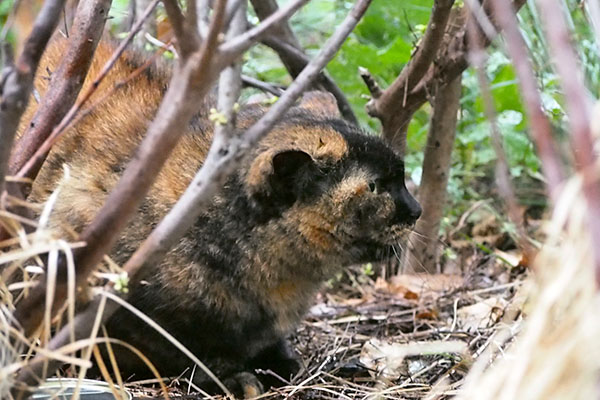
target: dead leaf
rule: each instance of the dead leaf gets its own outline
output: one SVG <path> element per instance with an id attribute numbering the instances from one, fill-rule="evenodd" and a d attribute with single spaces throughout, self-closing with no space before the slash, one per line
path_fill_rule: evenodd
<path id="1" fill-rule="evenodd" d="M 523 255 L 515 251 L 507 252 L 497 249 L 493 250 L 497 258 L 508 264 L 512 267 L 517 267 L 521 265 L 523 259 Z"/>
<path id="2" fill-rule="evenodd" d="M 493 325 L 501 318 L 508 303 L 505 299 L 498 297 L 492 297 L 472 305 L 463 307 L 457 310 L 458 323 L 465 331 L 474 331 L 478 329 L 483 329 L 491 327 Z"/>
<path id="3" fill-rule="evenodd" d="M 437 319 L 439 315 L 437 311 L 435 310 L 427 310 L 429 311 L 420 312 L 415 315 L 416 320 L 417 319 L 424 320 L 435 320 Z"/>
<path id="4" fill-rule="evenodd" d="M 360 362 L 370 370 L 377 377 L 392 380 L 398 380 L 400 376 L 408 374 L 408 368 L 404 360 L 406 356 L 414 356 L 447 353 L 462 353 L 466 351 L 467 347 L 466 343 L 459 341 L 435 341 L 415 343 L 392 343 L 376 339 L 371 339 L 363 345 L 360 357 Z"/>
<path id="5" fill-rule="evenodd" d="M 375 284 L 375 288 L 378 292 L 389 294 L 409 300 L 417 300 L 424 297 L 438 297 L 441 293 L 462 287 L 464 280 L 460 275 L 440 274 L 407 274 L 394 276 L 387 281 L 379 277 Z"/>

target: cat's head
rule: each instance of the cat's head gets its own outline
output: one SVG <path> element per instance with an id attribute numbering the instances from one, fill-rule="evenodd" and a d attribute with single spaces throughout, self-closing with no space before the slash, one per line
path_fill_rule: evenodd
<path id="1" fill-rule="evenodd" d="M 305 96 L 300 105 L 288 112 L 283 120 L 259 145 L 245 173 L 245 191 L 267 213 L 283 222 L 318 253 L 339 255 L 338 259 L 346 263 L 374 261 L 401 238 L 421 215 L 421 208 L 405 186 L 403 160 L 380 139 L 366 134 L 338 117 L 335 102 L 329 94 L 314 92 Z"/>

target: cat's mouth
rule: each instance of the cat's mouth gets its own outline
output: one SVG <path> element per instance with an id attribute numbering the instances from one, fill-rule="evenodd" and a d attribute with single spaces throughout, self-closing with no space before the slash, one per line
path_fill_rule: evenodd
<path id="1" fill-rule="evenodd" d="M 392 253 L 393 249 L 404 247 L 401 242 L 407 239 L 409 233 L 411 233 L 414 226 L 414 224 L 408 225 L 404 224 L 390 226 L 374 237 L 366 238 L 357 238 L 355 241 L 355 248 L 360 250 L 360 258 L 357 262 L 375 262 L 384 260 L 393 255 Z"/>
<path id="2" fill-rule="evenodd" d="M 399 224 L 390 226 L 384 229 L 381 234 L 377 237 L 376 241 L 381 242 L 381 244 L 385 246 L 394 245 L 400 241 L 407 238 L 408 234 L 412 232 L 414 227 L 414 223 L 412 224 Z"/>

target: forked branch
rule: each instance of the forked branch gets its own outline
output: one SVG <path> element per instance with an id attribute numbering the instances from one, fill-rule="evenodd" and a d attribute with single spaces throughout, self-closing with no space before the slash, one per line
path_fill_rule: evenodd
<path id="1" fill-rule="evenodd" d="M 309 61 L 308 57 L 304 51 L 289 25 L 286 21 L 283 21 L 277 25 L 270 35 L 263 38 L 262 42 L 273 49 L 279 56 L 282 62 L 292 77 L 296 78 Z M 325 72 L 321 72 L 317 78 L 316 82 L 322 89 L 331 93 L 335 98 L 342 117 L 353 124 L 357 125 L 358 121 L 345 95 L 337 85 Z M 275 0 L 251 0 L 254 9 L 259 19 L 264 20 L 279 9 Z"/>
<path id="2" fill-rule="evenodd" d="M 400 151 L 404 151 L 407 130 L 409 122 L 416 111 L 427 101 L 434 96 L 438 89 L 451 82 L 468 67 L 467 52 L 466 27 L 464 13 L 459 9 L 448 7 L 449 1 L 437 1 L 423 40 L 413 60 L 403 70 L 391 86 L 380 93 L 372 93 L 372 99 L 367 105 L 367 110 L 371 116 L 379 118 L 382 123 L 384 138 Z M 495 17 L 491 12 L 490 1 L 485 1 L 482 6 L 491 22 L 497 30 L 497 23 Z M 512 3 L 515 10 L 520 9 L 526 0 L 514 0 Z M 443 35 L 437 30 L 440 23 L 445 23 L 445 30 Z M 489 37 L 485 44 L 489 45 Z M 437 25 L 434 30 L 432 25 Z"/>

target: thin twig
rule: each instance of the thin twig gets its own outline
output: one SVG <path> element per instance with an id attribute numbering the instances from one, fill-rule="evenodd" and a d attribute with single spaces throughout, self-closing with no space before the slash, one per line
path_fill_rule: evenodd
<path id="1" fill-rule="evenodd" d="M 101 83 L 138 32 L 143 25 L 145 20 L 149 17 L 160 0 L 153 0 L 136 23 L 128 35 L 122 42 L 102 68 L 100 72 L 88 87 L 84 94 L 80 96 L 76 102 L 40 146 L 36 150 L 32 146 L 37 143 L 37 136 L 35 142 L 27 141 L 25 138 L 18 143 L 15 150 L 15 155 L 11 162 L 11 172 L 20 178 L 27 178 L 34 180 L 52 146 L 66 130 L 83 106 L 95 92 Z M 35 154 L 30 155 L 33 150 Z"/>
<path id="2" fill-rule="evenodd" d="M 243 84 L 249 87 L 253 87 L 278 97 L 284 93 L 283 89 L 274 84 L 262 81 L 252 77 L 246 75 L 242 75 L 242 80 Z"/>
<path id="3" fill-rule="evenodd" d="M 284 21 L 274 28 L 271 34 L 263 39 L 262 42 L 277 52 L 282 62 L 292 77 L 294 78 L 299 74 L 309 61 L 308 57 L 305 53 L 289 24 Z M 324 71 L 319 74 L 317 80 L 317 84 L 334 96 L 341 114 L 344 119 L 358 126 L 358 121 L 345 95 L 333 80 L 324 72 Z M 254 9 L 258 17 L 263 20 L 278 10 L 278 6 L 276 0 L 251 0 Z"/>
<path id="4" fill-rule="evenodd" d="M 291 75 L 295 78 L 308 63 L 310 59 L 302 50 L 297 48 L 288 42 L 279 39 L 272 34 L 265 37 L 262 42 L 276 51 Z M 345 95 L 333 80 L 329 77 L 325 71 L 321 71 L 316 79 L 316 83 L 335 97 L 340 113 L 344 119 L 353 124 L 358 125 L 358 121 Z"/>
<path id="5" fill-rule="evenodd" d="M 245 33 L 225 43 L 221 46 L 220 50 L 224 55 L 228 55 L 232 59 L 244 49 L 248 48 L 248 46 L 258 40 L 281 21 L 288 18 L 310 0 L 296 0 L 289 3 L 286 6 L 279 9 L 264 20 L 257 26 L 249 30 Z"/>
<path id="6" fill-rule="evenodd" d="M 22 115 L 26 108 L 33 85 L 33 79 L 43 52 L 58 22 L 60 14 L 64 5 L 65 0 L 48 0 L 44 4 L 37 18 L 32 31 L 26 42 L 22 53 L 15 64 L 10 58 L 5 60 L 6 66 L 2 72 L 0 84 L 0 93 L 1 97 L 0 106 L 0 195 L 4 190 L 5 177 L 9 161 L 8 160 L 18 125 Z"/>
<path id="7" fill-rule="evenodd" d="M 518 23 L 513 7 L 508 3 L 496 0 L 493 4 L 497 21 L 504 34 L 508 51 L 512 58 L 521 88 L 521 93 L 525 102 L 532 130 L 533 138 L 536 144 L 542 164 L 542 169 L 545 175 L 549 192 L 554 204 L 557 201 L 564 177 L 557 147 L 552 135 L 552 126 L 543 110 L 541 97 L 536 82 L 535 74 L 527 52 L 527 47 L 518 27 Z"/>
<path id="8" fill-rule="evenodd" d="M 538 5 L 540 9 L 551 53 L 554 59 L 554 64 L 560 78 L 560 83 L 564 93 L 570 129 L 571 143 L 572 150 L 576 165 L 583 178 L 583 191 L 588 204 L 588 225 L 594 249 L 594 258 L 597 282 L 600 286 L 600 187 L 595 170 L 597 158 L 594 152 L 594 141 L 590 127 L 592 105 L 590 97 L 583 81 L 583 74 L 579 67 L 576 54 L 564 18 L 562 7 L 557 7 L 556 2 L 545 0 L 538 0 Z"/>
<path id="9" fill-rule="evenodd" d="M 510 178 L 509 166 L 502 142 L 502 138 L 498 124 L 497 118 L 497 114 L 489 81 L 486 75 L 485 68 L 486 60 L 487 56 L 484 50 L 484 44 L 474 14 L 470 14 L 467 22 L 468 26 L 467 29 L 470 46 L 469 49 L 471 63 L 475 68 L 484 104 L 484 112 L 491 128 L 491 140 L 497 158 L 496 167 L 496 181 L 500 194 L 505 202 L 510 220 L 515 225 L 517 232 L 517 243 L 530 260 L 532 257 L 533 250 L 528 242 L 527 237 L 519 207 Z"/>
<path id="10" fill-rule="evenodd" d="M 400 74 L 386 90 L 367 105 L 367 110 L 371 116 L 378 118 L 382 121 L 384 137 L 391 142 L 400 130 L 397 121 L 393 117 L 397 108 L 407 106 L 406 102 L 407 94 L 418 84 L 428 71 L 442 44 L 447 25 L 451 12 L 455 0 L 435 0 L 430 19 L 426 31 L 416 52 Z"/>

